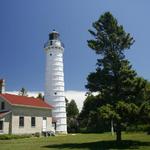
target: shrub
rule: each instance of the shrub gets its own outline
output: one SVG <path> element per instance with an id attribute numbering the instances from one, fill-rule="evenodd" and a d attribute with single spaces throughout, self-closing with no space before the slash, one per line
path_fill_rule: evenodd
<path id="1" fill-rule="evenodd" d="M 68 133 L 75 133 L 79 132 L 79 124 L 77 119 L 72 117 L 71 119 L 71 117 L 67 119 L 67 129 Z"/>
<path id="2" fill-rule="evenodd" d="M 147 132 L 150 130 L 150 126 L 148 124 L 144 124 L 142 125 L 136 125 L 128 126 L 126 129 L 126 131 L 131 132 L 140 132 L 138 131 Z"/>
<path id="3" fill-rule="evenodd" d="M 79 132 L 80 130 L 80 133 L 88 133 L 87 130 L 87 128 L 85 126 L 84 128 L 80 128 Z"/>
<path id="4" fill-rule="evenodd" d="M 16 139 L 29 138 L 32 136 L 29 134 L 15 135 L 6 134 L 2 134 L 1 136 L 0 134 L 0 140 L 5 140 Z"/>
<path id="5" fill-rule="evenodd" d="M 36 137 L 40 137 L 41 136 L 40 132 L 37 132 L 33 135 Z"/>
<path id="6" fill-rule="evenodd" d="M 150 134 L 150 125 L 148 128 L 147 134 L 148 133 L 149 136 Z"/>

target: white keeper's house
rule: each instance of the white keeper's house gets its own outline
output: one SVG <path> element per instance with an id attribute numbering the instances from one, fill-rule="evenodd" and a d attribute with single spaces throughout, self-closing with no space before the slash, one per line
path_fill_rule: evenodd
<path id="1" fill-rule="evenodd" d="M 52 109 L 53 107 L 42 100 L 37 98 L 22 96 L 14 95 L 5 93 L 3 89 L 4 89 L 4 86 L 1 86 L 0 93 L 1 91 L 0 98 L 0 133 L 3 134 L 29 134 L 40 133 L 53 130 L 52 123 Z M 4 80 L 0 80 L 0 85 L 2 85 L 4 84 Z"/>

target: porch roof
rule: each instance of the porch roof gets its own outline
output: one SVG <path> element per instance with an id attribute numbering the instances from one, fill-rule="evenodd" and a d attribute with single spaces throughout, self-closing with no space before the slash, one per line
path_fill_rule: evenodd
<path id="1" fill-rule="evenodd" d="M 2 111 L 4 112 L 0 112 L 0 118 L 4 117 L 6 115 L 12 111 Z"/>

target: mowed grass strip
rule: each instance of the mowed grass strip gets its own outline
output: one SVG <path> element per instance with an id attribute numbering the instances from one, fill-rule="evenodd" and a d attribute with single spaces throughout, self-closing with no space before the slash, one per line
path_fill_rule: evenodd
<path id="1" fill-rule="evenodd" d="M 0 150 L 46 150 L 48 149 L 55 150 L 59 149 L 64 150 L 74 149 L 73 150 L 77 149 L 84 150 L 108 150 L 127 149 L 150 150 L 150 136 L 145 133 L 123 133 L 123 141 L 119 144 L 118 145 L 115 141 L 115 137 L 111 136 L 111 134 L 110 133 L 106 133 L 102 134 L 81 134 L 71 135 L 71 134 L 59 136 L 51 137 L 43 138 L 45 137 L 37 138 L 34 137 L 26 139 L 5 140 L 0 140 Z"/>

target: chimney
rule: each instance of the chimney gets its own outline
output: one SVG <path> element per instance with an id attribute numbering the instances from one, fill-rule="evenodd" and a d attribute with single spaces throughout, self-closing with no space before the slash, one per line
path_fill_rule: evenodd
<path id="1" fill-rule="evenodd" d="M 6 93 L 5 92 L 5 80 L 4 79 L 0 79 L 0 94 Z"/>

